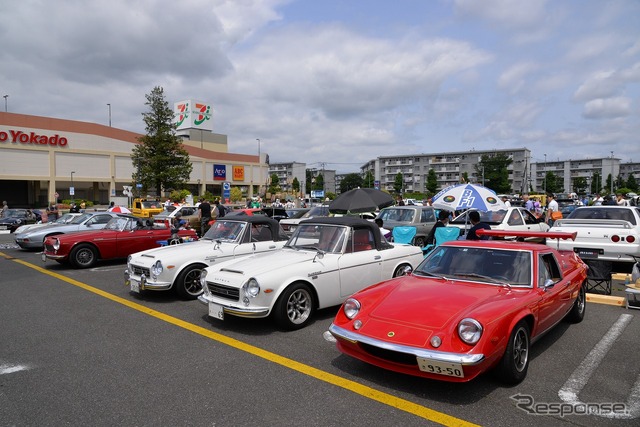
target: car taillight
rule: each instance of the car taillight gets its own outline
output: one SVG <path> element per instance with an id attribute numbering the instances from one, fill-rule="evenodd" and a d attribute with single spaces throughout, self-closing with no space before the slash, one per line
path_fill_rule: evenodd
<path id="1" fill-rule="evenodd" d="M 626 241 L 629 243 L 634 243 L 636 239 L 635 238 L 634 236 L 630 235 L 628 237 L 627 235 Z"/>
<path id="2" fill-rule="evenodd" d="M 620 241 L 620 237 L 617 235 L 613 235 L 611 238 L 611 240 L 615 243 L 619 242 Z"/>

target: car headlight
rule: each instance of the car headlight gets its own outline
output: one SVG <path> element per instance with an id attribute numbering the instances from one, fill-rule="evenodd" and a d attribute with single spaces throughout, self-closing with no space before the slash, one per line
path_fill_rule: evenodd
<path id="1" fill-rule="evenodd" d="M 131 263 L 132 257 L 130 254 L 127 259 L 127 270 L 130 272 L 132 272 Z"/>
<path id="2" fill-rule="evenodd" d="M 343 305 L 343 311 L 347 318 L 352 319 L 357 315 L 361 307 L 361 305 L 357 299 L 353 298 L 348 298 Z"/>
<path id="3" fill-rule="evenodd" d="M 204 269 L 201 272 L 200 279 L 200 283 L 204 293 L 207 296 L 211 296 L 209 289 L 207 285 L 207 279 L 206 281 L 207 275 L 207 271 L 208 270 Z"/>
<path id="4" fill-rule="evenodd" d="M 60 247 L 60 243 L 59 239 L 55 238 L 54 237 L 52 246 L 55 251 L 58 251 Z"/>
<path id="5" fill-rule="evenodd" d="M 163 271 L 163 269 L 162 262 L 159 260 L 157 260 L 153 265 L 151 269 L 152 274 L 156 276 L 160 275 Z"/>
<path id="6" fill-rule="evenodd" d="M 472 345 L 477 343 L 482 336 L 483 328 L 481 324 L 477 320 L 470 318 L 464 318 L 458 325 L 458 334 L 461 339 L 466 343 Z"/>
<path id="7" fill-rule="evenodd" d="M 244 290 L 245 294 L 249 297 L 254 298 L 258 295 L 260 291 L 260 287 L 256 279 L 252 278 L 244 285 Z"/>

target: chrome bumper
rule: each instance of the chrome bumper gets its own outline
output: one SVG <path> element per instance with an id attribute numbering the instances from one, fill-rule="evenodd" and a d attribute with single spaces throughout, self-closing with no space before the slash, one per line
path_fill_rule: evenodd
<path id="1" fill-rule="evenodd" d="M 222 307 L 225 314 L 233 315 L 238 317 L 253 318 L 262 318 L 267 317 L 270 311 L 269 308 L 262 307 L 256 308 L 247 308 L 241 307 L 231 306 L 227 304 L 222 304 L 218 302 L 208 300 L 202 293 L 198 298 L 200 302 L 208 306 L 210 302 L 211 303 L 216 304 Z"/>
<path id="2" fill-rule="evenodd" d="M 481 363 L 486 357 L 482 354 L 465 354 L 445 352 L 434 350 L 429 350 L 403 345 L 391 343 L 362 335 L 352 331 L 339 327 L 332 323 L 328 330 L 335 338 L 345 340 L 355 344 L 362 343 L 383 349 L 400 353 L 409 354 L 422 358 L 435 361 L 461 364 L 465 366 L 472 366 Z"/>
<path id="3" fill-rule="evenodd" d="M 145 276 L 141 276 L 137 278 L 130 275 L 127 269 L 124 272 L 124 282 L 126 286 L 130 286 L 130 282 L 133 281 L 138 282 L 141 290 L 161 291 L 170 290 L 172 286 L 172 282 L 152 282 Z"/>

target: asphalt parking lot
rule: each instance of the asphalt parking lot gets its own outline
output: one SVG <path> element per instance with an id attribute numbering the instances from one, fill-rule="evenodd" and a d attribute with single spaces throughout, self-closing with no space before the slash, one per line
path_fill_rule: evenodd
<path id="1" fill-rule="evenodd" d="M 207 308 L 196 301 L 183 301 L 168 293 L 132 295 L 123 283 L 124 262 L 105 263 L 89 270 L 73 270 L 51 262 L 43 263 L 38 253 L 18 250 L 7 235 L 0 235 L 0 420 L 0 426 L 62 425 L 327 426 L 341 425 L 366 426 L 482 425 L 501 426 L 524 425 L 637 426 L 640 418 L 640 365 L 637 361 L 640 311 L 589 302 L 584 322 L 576 325 L 562 323 L 533 346 L 527 379 L 515 387 L 505 387 L 488 374 L 466 384 L 450 384 L 391 373 L 343 356 L 321 337 L 333 318 L 336 308 L 321 311 L 309 327 L 295 332 L 281 332 L 268 320 L 228 318 L 224 323 L 207 318 Z M 615 409 L 615 413 L 586 414 L 586 408 Z M 614 295 L 622 287 L 614 283 Z"/>

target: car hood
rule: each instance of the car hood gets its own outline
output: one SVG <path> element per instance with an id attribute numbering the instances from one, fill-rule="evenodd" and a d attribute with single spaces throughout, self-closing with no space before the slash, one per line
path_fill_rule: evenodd
<path id="1" fill-rule="evenodd" d="M 250 276 L 255 277 L 268 275 L 270 273 L 275 273 L 280 277 L 286 277 L 290 276 L 296 272 L 296 268 L 305 268 L 300 265 L 307 267 L 310 270 L 314 270 L 314 266 L 311 262 L 317 255 L 317 251 L 303 250 L 298 250 L 286 248 L 275 251 L 257 254 L 231 261 L 226 262 L 215 267 L 209 267 L 207 281 L 214 281 L 214 278 L 224 278 L 223 282 L 227 284 L 241 286 L 245 279 Z M 324 256 L 336 256 L 333 254 Z"/>
<path id="2" fill-rule="evenodd" d="M 523 292 L 510 290 L 506 287 L 495 285 L 409 276 L 399 280 L 397 286 L 392 287 L 389 291 L 370 312 L 369 317 L 373 322 L 382 322 L 392 324 L 401 324 L 420 329 L 428 329 L 432 331 L 439 331 L 454 326 L 463 318 L 469 316 L 482 317 L 482 311 L 490 307 L 493 312 L 496 306 L 507 300 L 511 300 Z"/>
<path id="3" fill-rule="evenodd" d="M 63 241 L 87 241 L 92 240 L 97 238 L 102 239 L 110 238 L 114 237 L 119 231 L 112 230 L 96 229 L 98 230 L 84 231 L 76 232 L 68 234 L 57 235 L 53 236 Z"/>
<path id="4" fill-rule="evenodd" d="M 136 265 L 150 267 L 159 259 L 163 264 L 172 263 L 179 263 L 185 260 L 192 260 L 196 261 L 204 259 L 229 257 L 234 256 L 235 251 L 239 244 L 234 242 L 222 242 L 218 245 L 217 243 L 210 240 L 199 240 L 187 244 L 175 245 L 171 245 L 150 249 L 132 254 L 131 263 Z"/>

